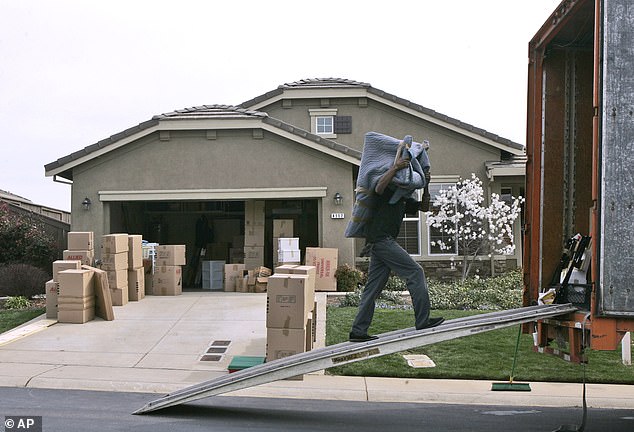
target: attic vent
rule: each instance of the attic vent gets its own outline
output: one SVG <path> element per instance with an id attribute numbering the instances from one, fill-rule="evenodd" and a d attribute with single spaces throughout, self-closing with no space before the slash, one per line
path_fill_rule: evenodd
<path id="1" fill-rule="evenodd" d="M 352 116 L 334 116 L 334 134 L 352 134 Z"/>

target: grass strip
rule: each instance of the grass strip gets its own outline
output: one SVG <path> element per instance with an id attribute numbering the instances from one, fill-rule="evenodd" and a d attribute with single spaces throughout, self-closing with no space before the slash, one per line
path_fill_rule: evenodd
<path id="1" fill-rule="evenodd" d="M 517 337 L 517 326 L 510 327 L 421 347 L 402 352 L 328 369 L 327 373 L 334 375 L 438 379 L 508 380 L 511 372 Z M 582 365 L 567 362 L 557 357 L 534 352 L 532 335 L 521 334 L 515 371 L 515 381 L 574 382 L 582 382 Z M 586 373 L 586 380 L 593 383 L 634 384 L 634 367 L 623 365 L 621 361 L 621 349 L 614 351 L 589 351 Z M 330 306 L 327 310 L 327 346 L 347 340 L 351 325 L 357 309 L 353 307 L 338 307 Z M 412 327 L 414 319 L 412 310 L 377 309 L 369 334 L 378 334 L 398 329 Z M 402 354 L 426 354 L 437 364 L 435 368 L 410 368 Z M 432 316 L 443 316 L 447 320 L 485 312 L 477 311 L 440 310 L 432 312 Z"/>
<path id="2" fill-rule="evenodd" d="M 35 309 L 2 310 L 0 310 L 0 333 L 10 330 L 44 313 L 46 308 L 37 308 Z"/>

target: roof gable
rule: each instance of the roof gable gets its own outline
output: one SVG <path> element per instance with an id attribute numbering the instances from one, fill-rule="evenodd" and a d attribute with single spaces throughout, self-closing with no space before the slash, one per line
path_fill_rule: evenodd
<path id="1" fill-rule="evenodd" d="M 72 180 L 72 168 L 92 159 L 121 147 L 142 137 L 161 130 L 223 129 L 260 128 L 344 160 L 358 165 L 362 154 L 354 149 L 316 135 L 279 120 L 270 118 L 267 113 L 230 105 L 204 105 L 195 107 L 187 108 L 153 116 L 150 120 L 139 124 L 57 160 L 45 165 L 45 172 L 47 176 L 59 175 Z"/>
<path id="2" fill-rule="evenodd" d="M 368 97 L 430 122 L 447 128 L 487 144 L 509 152 L 516 155 L 523 155 L 526 149 L 523 145 L 459 120 L 437 112 L 423 106 L 373 87 L 367 83 L 340 78 L 318 78 L 316 79 L 305 79 L 280 85 L 277 89 L 264 94 L 242 103 L 239 107 L 254 109 L 260 109 L 280 99 L 289 98 L 306 98 L 315 97 L 314 92 L 322 93 L 319 97 Z"/>

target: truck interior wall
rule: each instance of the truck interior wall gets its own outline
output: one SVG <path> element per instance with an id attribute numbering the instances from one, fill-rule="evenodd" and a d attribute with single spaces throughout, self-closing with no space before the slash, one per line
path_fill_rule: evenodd
<path id="1" fill-rule="evenodd" d="M 590 218 L 589 213 L 592 203 L 592 119 L 593 113 L 592 96 L 592 51 L 587 48 L 576 48 L 554 49 L 547 54 L 544 64 L 544 105 L 543 204 L 542 229 L 542 285 L 548 286 L 556 275 L 557 266 L 566 240 L 577 233 L 589 235 Z"/>
<path id="2" fill-rule="evenodd" d="M 543 185 L 542 200 L 541 235 L 542 283 L 546 285 L 550 284 L 558 265 L 562 250 L 564 202 L 564 180 L 563 176 L 564 166 L 564 150 L 566 115 L 565 84 L 566 57 L 562 51 L 555 51 L 548 54 L 544 62 L 543 69 L 544 84 L 542 98 L 544 122 L 543 149 L 543 168 L 542 181 Z"/>

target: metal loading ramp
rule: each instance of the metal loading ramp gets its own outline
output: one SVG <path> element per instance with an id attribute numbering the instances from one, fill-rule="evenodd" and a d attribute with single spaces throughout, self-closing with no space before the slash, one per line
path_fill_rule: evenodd
<path id="1" fill-rule="evenodd" d="M 402 351 L 413 348 L 529 322 L 574 312 L 578 309 L 570 304 L 534 306 L 476 315 L 447 321 L 438 327 L 420 330 L 413 328 L 398 330 L 379 335 L 378 339 L 360 343 L 344 342 L 272 361 L 229 374 L 176 391 L 150 402 L 133 414 L 143 414 L 203 398 L 259 385 L 337 366 Z"/>

